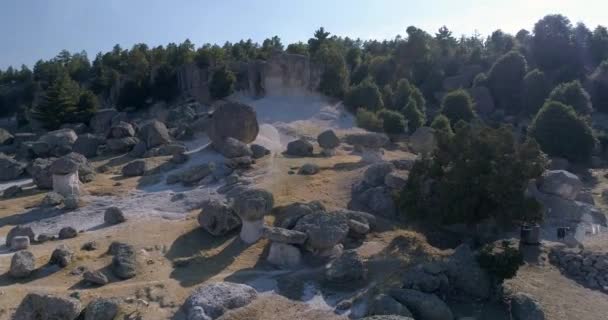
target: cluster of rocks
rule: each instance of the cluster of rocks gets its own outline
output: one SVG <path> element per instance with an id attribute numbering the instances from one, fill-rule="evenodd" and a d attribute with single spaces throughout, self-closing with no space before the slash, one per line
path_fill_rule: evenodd
<path id="1" fill-rule="evenodd" d="M 341 142 L 339 138 L 333 130 L 329 129 L 324 131 L 318 135 L 316 140 L 318 144 L 321 149 L 321 156 L 331 156 L 335 154 L 335 151 L 339 146 Z M 308 140 L 304 138 L 300 138 L 295 140 L 288 143 L 287 148 L 284 153 L 287 155 L 295 157 L 312 157 L 315 155 L 314 151 L 314 147 L 313 143 Z"/>
<path id="2" fill-rule="evenodd" d="M 608 254 L 588 251 L 572 250 L 574 249 L 553 248 L 549 255 L 549 261 L 560 268 L 563 273 L 589 288 L 608 292 Z"/>
<path id="3" fill-rule="evenodd" d="M 27 320 L 46 319 L 71 320 L 83 317 L 83 319 L 108 320 L 114 319 L 120 313 L 120 304 L 117 299 L 97 298 L 93 300 L 83 309 L 81 301 L 75 298 L 69 297 L 63 297 L 45 293 L 38 293 L 34 292 L 26 295 L 17 308 L 13 316 L 13 319 Z"/>
<path id="4" fill-rule="evenodd" d="M 407 170 L 411 169 L 414 161 L 402 160 L 390 162 L 381 162 L 370 165 L 367 169 L 364 174 L 363 180 L 353 185 L 351 190 L 352 198 L 348 208 L 368 212 L 388 218 L 394 218 L 397 213 L 397 208 L 393 196 L 394 192 L 400 191 L 406 186 L 408 175 Z"/>

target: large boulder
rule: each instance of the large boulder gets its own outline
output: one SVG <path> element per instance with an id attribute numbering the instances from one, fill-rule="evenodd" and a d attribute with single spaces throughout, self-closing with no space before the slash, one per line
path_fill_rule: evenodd
<path id="1" fill-rule="evenodd" d="M 14 136 L 9 132 L 6 129 L 0 128 L 0 145 L 9 145 L 13 144 L 14 138 Z"/>
<path id="2" fill-rule="evenodd" d="M 235 229 L 241 225 L 241 221 L 231 206 L 230 206 L 224 201 L 217 199 L 211 199 L 203 202 L 201 212 L 198 216 L 199 225 L 213 236 L 222 236 Z"/>
<path id="3" fill-rule="evenodd" d="M 393 171 L 395 168 L 393 164 L 389 162 L 380 162 L 382 163 L 377 163 L 370 165 L 367 169 L 364 174 L 364 181 L 369 185 L 373 187 L 380 186 L 384 184 L 386 175 Z"/>
<path id="4" fill-rule="evenodd" d="M 70 129 L 60 129 L 53 131 L 49 132 L 40 137 L 38 141 L 44 143 L 48 145 L 50 154 L 54 156 L 61 156 L 68 153 L 72 150 L 72 147 L 78 137 L 74 130 Z"/>
<path id="5" fill-rule="evenodd" d="M 277 242 L 272 242 L 269 249 L 267 259 L 268 262 L 276 266 L 283 268 L 293 268 L 298 266 L 301 264 L 302 256 L 300 249 L 296 246 L 285 243 Z"/>
<path id="6" fill-rule="evenodd" d="M 340 257 L 328 263 L 325 267 L 325 279 L 331 283 L 344 284 L 350 284 L 365 281 L 367 277 L 367 269 L 361 258 L 355 250 L 347 250 Z"/>
<path id="7" fill-rule="evenodd" d="M 448 259 L 446 267 L 450 285 L 452 291 L 459 296 L 467 296 L 476 299 L 484 299 L 488 298 L 491 292 L 491 279 L 485 270 L 480 267 L 473 251 L 468 245 L 463 244 L 456 248 L 454 252 Z"/>
<path id="8" fill-rule="evenodd" d="M 544 320 L 545 318 L 544 312 L 541 307 L 538 301 L 535 300 L 532 296 L 522 293 L 515 293 L 510 296 L 511 308 L 511 313 L 514 320 Z"/>
<path id="9" fill-rule="evenodd" d="M 256 290 L 248 285 L 226 282 L 219 282 L 217 283 L 211 283 L 203 285 L 195 289 L 185 302 L 183 308 L 188 319 L 216 319 L 220 317 L 229 310 L 240 308 L 245 306 L 252 302 L 257 296 Z M 194 315 L 201 316 L 198 318 L 194 318 Z M 202 315 L 198 314 L 202 311 Z"/>
<path id="10" fill-rule="evenodd" d="M 135 130 L 131 124 L 126 122 L 122 121 L 112 126 L 109 131 L 108 138 L 116 138 L 116 139 L 128 137 L 133 137 L 135 134 Z"/>
<path id="11" fill-rule="evenodd" d="M 292 141 L 288 143 L 286 152 L 285 152 L 287 155 L 303 157 L 308 157 L 313 155 L 313 145 L 309 142 L 305 140 L 301 139 L 297 139 L 299 140 Z"/>
<path id="12" fill-rule="evenodd" d="M 405 305 L 411 312 L 416 320 L 450 320 L 454 319 L 452 312 L 445 302 L 433 294 L 429 294 L 410 289 L 394 289 L 389 291 L 389 295 L 399 302 Z"/>
<path id="13" fill-rule="evenodd" d="M 59 159 L 63 159 L 66 161 L 70 161 L 76 163 L 77 166 L 78 176 L 81 182 L 85 183 L 90 182 L 95 178 L 95 171 L 90 163 L 85 156 L 75 152 L 72 152 L 68 154 Z M 53 171 L 53 167 L 58 160 L 51 165 L 51 173 L 55 173 Z M 61 173 L 56 173 L 57 174 Z"/>
<path id="14" fill-rule="evenodd" d="M 150 149 L 162 145 L 169 144 L 171 141 L 167 128 L 164 123 L 154 120 L 142 126 L 138 133 L 138 137 L 144 142 L 145 142 L 148 149 Z"/>
<path id="15" fill-rule="evenodd" d="M 217 107 L 211 116 L 207 130 L 207 134 L 212 142 L 219 142 L 229 137 L 236 139 L 246 144 L 253 142 L 256 138 L 259 132 L 259 127 L 255 110 L 250 106 L 236 102 L 227 102 Z"/>
<path id="16" fill-rule="evenodd" d="M 123 137 L 125 138 L 111 139 L 107 140 L 107 145 L 108 149 L 112 151 L 114 153 L 125 153 L 130 151 L 140 142 L 138 138 L 134 137 Z"/>
<path id="17" fill-rule="evenodd" d="M 12 319 L 27 320 L 73 320 L 78 317 L 82 309 L 80 301 L 76 299 L 60 297 L 49 294 L 37 293 L 28 293 L 24 298 L 18 307 Z"/>
<path id="18" fill-rule="evenodd" d="M 252 156 L 252 152 L 250 148 L 244 143 L 232 137 L 228 137 L 222 140 L 217 140 L 213 142 L 213 147 L 225 157 L 227 158 L 231 158 L 248 157 Z"/>
<path id="19" fill-rule="evenodd" d="M 385 134 L 368 132 L 366 133 L 360 133 L 348 134 L 345 138 L 345 142 L 354 146 L 356 146 L 375 149 L 383 147 L 389 142 L 389 138 Z"/>
<path id="20" fill-rule="evenodd" d="M 9 157 L 2 153 L 0 153 L 0 181 L 7 181 L 16 179 L 22 175 L 26 167 L 26 165 Z"/>
<path id="21" fill-rule="evenodd" d="M 170 179 L 176 179 L 175 183 L 176 182 L 181 182 L 186 185 L 192 185 L 198 182 L 212 173 L 216 169 L 215 164 L 212 162 L 193 166 L 186 169 L 178 173 L 174 174 L 174 176 L 169 176 L 167 182 L 171 182 Z M 176 178 L 169 178 L 174 177 Z"/>
<path id="22" fill-rule="evenodd" d="M 66 157 L 62 157 L 55 160 L 51 165 L 50 170 L 51 174 L 56 175 L 65 175 L 75 173 L 78 171 L 78 163 L 72 159 Z"/>
<path id="23" fill-rule="evenodd" d="M 112 254 L 114 255 L 111 265 L 111 269 L 115 276 L 121 279 L 129 279 L 135 277 L 137 273 L 137 263 L 135 249 L 130 245 L 122 243 L 113 244 L 113 250 Z"/>
<path id="24" fill-rule="evenodd" d="M 15 253 L 11 259 L 11 262 L 9 270 L 9 275 L 14 278 L 25 278 L 29 276 L 35 269 L 35 256 L 29 251 L 23 250 Z"/>
<path id="25" fill-rule="evenodd" d="M 88 134 L 83 134 L 79 135 L 73 146 L 72 150 L 77 153 L 81 154 L 88 158 L 94 157 L 98 155 L 98 150 L 99 146 L 106 143 L 105 139 L 99 136 L 92 134 L 86 133 Z"/>
<path id="26" fill-rule="evenodd" d="M 64 244 L 61 244 L 53 251 L 49 263 L 51 265 L 57 265 L 62 268 L 67 267 L 71 262 L 73 258 L 74 253 L 69 247 Z"/>
<path id="27" fill-rule="evenodd" d="M 123 117 L 119 112 L 114 109 L 103 109 L 96 112 L 91 119 L 89 125 L 93 132 L 97 134 L 101 134 L 106 135 L 112 126 L 113 123 L 118 123 Z"/>
<path id="28" fill-rule="evenodd" d="M 437 142 L 436 141 L 433 129 L 428 127 L 419 127 L 410 137 L 410 146 L 415 153 L 424 154 L 430 154 L 436 147 Z"/>
<path id="29" fill-rule="evenodd" d="M 300 218 L 297 222 L 294 229 L 298 231 L 306 233 L 308 237 L 306 242 L 306 246 L 314 251 L 322 251 L 331 249 L 336 245 L 342 242 L 348 234 L 349 229 L 348 222 L 345 216 L 341 215 L 333 215 L 323 212 L 311 213 Z"/>
<path id="30" fill-rule="evenodd" d="M 84 315 L 84 320 L 113 320 L 118 315 L 120 308 L 119 302 L 116 299 L 98 298 L 89 303 L 85 310 Z"/>
<path id="31" fill-rule="evenodd" d="M 31 227 L 19 226 L 20 225 L 13 227 L 8 233 L 6 237 L 6 243 L 5 243 L 7 247 L 10 247 L 13 238 L 19 236 L 26 236 L 30 239 L 30 243 L 35 241 L 35 233 L 34 233 L 32 228 Z"/>
<path id="32" fill-rule="evenodd" d="M 120 208 L 116 207 L 110 207 L 105 210 L 104 215 L 104 222 L 109 225 L 113 225 L 122 223 L 126 221 L 126 217 L 124 213 Z"/>
<path id="33" fill-rule="evenodd" d="M 32 178 L 35 185 L 40 189 L 52 189 L 53 185 L 52 175 L 50 171 L 51 165 L 55 159 L 51 158 L 46 159 L 42 158 L 37 158 L 27 167 L 27 171 Z"/>
<path id="34" fill-rule="evenodd" d="M 281 213 L 282 219 L 279 225 L 280 227 L 288 229 L 293 229 L 300 218 L 306 215 L 321 211 L 325 211 L 325 209 L 321 203 L 317 201 L 314 201 L 309 203 L 305 203 L 295 202 L 281 209 Z"/>
<path id="35" fill-rule="evenodd" d="M 546 171 L 542 176 L 540 180 L 540 191 L 549 194 L 559 196 L 565 199 L 574 200 L 583 187 L 581 180 L 574 174 L 564 170 L 554 170 L 552 171 Z"/>
<path id="36" fill-rule="evenodd" d="M 235 212 L 244 220 L 253 221 L 263 219 L 264 216 L 271 211 L 274 205 L 274 198 L 271 192 L 261 189 L 256 189 L 252 188 L 243 192 L 235 199 L 234 206 Z"/>
<path id="37" fill-rule="evenodd" d="M 391 189 L 384 186 L 379 186 L 366 189 L 359 193 L 358 191 L 353 191 L 353 198 L 358 202 L 357 206 L 362 206 L 361 208 L 355 207 L 354 209 L 367 211 L 387 218 L 393 218 L 397 215 L 397 210 Z"/>
<path id="38" fill-rule="evenodd" d="M 333 149 L 339 146 L 340 142 L 340 140 L 337 136 L 333 130 L 330 129 L 325 131 L 318 135 L 317 140 L 318 143 L 322 148 L 327 149 Z"/>

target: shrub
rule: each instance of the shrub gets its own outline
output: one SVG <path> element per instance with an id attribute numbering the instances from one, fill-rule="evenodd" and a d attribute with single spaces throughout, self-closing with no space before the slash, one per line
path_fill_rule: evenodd
<path id="1" fill-rule="evenodd" d="M 461 89 L 450 92 L 444 98 L 442 102 L 441 114 L 445 115 L 449 119 L 452 126 L 454 126 L 458 121 L 462 120 L 468 122 L 475 118 L 475 114 L 473 110 L 473 102 L 471 96 L 464 90 Z"/>
<path id="2" fill-rule="evenodd" d="M 402 114 L 398 112 L 384 109 L 379 112 L 378 116 L 382 121 L 382 125 L 385 132 L 389 134 L 402 134 L 405 130 L 405 120 Z"/>
<path id="3" fill-rule="evenodd" d="M 523 82 L 523 104 L 525 113 L 530 114 L 536 114 L 543 104 L 549 92 L 549 84 L 544 73 L 538 69 L 534 69 L 525 75 Z"/>
<path id="4" fill-rule="evenodd" d="M 587 114 L 591 113 L 592 109 L 590 97 L 588 93 L 584 89 L 579 81 L 576 80 L 571 82 L 561 84 L 554 88 L 550 94 L 548 99 L 559 102 L 569 106 L 572 106 L 577 113 L 581 114 Z"/>
<path id="5" fill-rule="evenodd" d="M 518 270 L 524 263 L 523 256 L 519 249 L 511 246 L 510 241 L 503 241 L 500 246 L 493 244 L 488 244 L 481 249 L 477 257 L 477 260 L 480 266 L 493 276 L 501 283 L 506 279 L 510 279 L 516 276 Z"/>
<path id="6" fill-rule="evenodd" d="M 314 55 L 315 61 L 321 65 L 323 70 L 320 81 L 319 88 L 320 92 L 330 97 L 342 98 L 344 96 L 348 83 L 348 72 L 345 60 L 339 49 L 328 44 L 322 44 L 319 50 Z"/>
<path id="7" fill-rule="evenodd" d="M 76 118 L 80 96 L 80 89 L 77 83 L 70 78 L 67 72 L 62 72 L 51 84 L 45 92 L 41 99 L 40 103 L 34 108 L 34 117 L 41 121 L 47 129 L 57 129 L 62 124 Z"/>
<path id="8" fill-rule="evenodd" d="M 526 73 L 527 65 L 525 58 L 519 53 L 515 51 L 511 51 L 498 59 L 491 68 L 488 74 L 488 82 L 489 88 L 499 108 L 504 109 L 507 113 L 515 114 L 519 112 L 521 104 L 521 92 L 523 79 Z"/>
<path id="9" fill-rule="evenodd" d="M 535 139 L 540 145 L 543 151 L 552 156 L 565 158 L 574 161 L 585 161 L 590 158 L 596 142 L 591 128 L 584 119 L 578 116 L 572 107 L 564 105 L 563 103 L 552 101 L 548 101 L 543 106 L 534 119 L 529 129 L 529 135 Z"/>
<path id="10" fill-rule="evenodd" d="M 393 105 L 394 109 L 399 110 L 404 109 L 408 102 L 409 102 L 409 98 L 412 92 L 412 87 L 407 79 L 400 79 L 397 84 L 393 97 Z"/>
<path id="11" fill-rule="evenodd" d="M 209 90 L 212 98 L 216 99 L 220 99 L 224 98 L 228 96 L 234 92 L 234 87 L 236 80 L 236 78 L 233 72 L 229 70 L 226 66 L 222 66 L 214 72 L 210 83 Z"/>
<path id="12" fill-rule="evenodd" d="M 356 115 L 357 125 L 358 126 L 367 130 L 377 132 L 381 132 L 383 129 L 382 121 L 378 118 L 374 112 L 368 111 L 362 108 L 358 110 Z"/>
<path id="13" fill-rule="evenodd" d="M 442 132 L 446 133 L 451 136 L 452 134 L 453 136 L 453 131 L 450 125 L 449 119 L 444 115 L 440 114 L 435 117 L 435 118 L 431 124 L 431 128 L 435 129 L 436 132 Z"/>
<path id="14" fill-rule="evenodd" d="M 368 110 L 379 110 L 383 108 L 382 96 L 378 88 L 374 82 L 368 77 L 366 80 L 355 86 L 348 92 L 346 96 L 345 103 L 349 106 L 354 110 L 356 110 L 359 108 L 364 108 Z"/>
<path id="15" fill-rule="evenodd" d="M 425 119 L 424 114 L 420 111 L 414 98 L 410 98 L 410 99 L 406 106 L 402 111 L 403 114 L 407 123 L 408 132 L 411 134 L 415 132 L 419 128 L 424 125 Z"/>

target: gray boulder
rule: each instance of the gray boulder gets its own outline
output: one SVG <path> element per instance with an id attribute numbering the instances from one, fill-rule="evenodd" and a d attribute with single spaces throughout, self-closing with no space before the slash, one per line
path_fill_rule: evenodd
<path id="1" fill-rule="evenodd" d="M 296 223 L 294 230 L 306 233 L 309 236 L 306 242 L 306 246 L 314 250 L 327 250 L 342 242 L 348 234 L 349 228 L 347 218 L 341 215 L 331 215 L 324 212 L 318 212 L 302 216 Z"/>
<path id="2" fill-rule="evenodd" d="M 89 303 L 85 310 L 84 315 L 84 320 L 114 320 L 118 314 L 120 310 L 120 305 L 116 299 L 98 298 Z"/>
<path id="3" fill-rule="evenodd" d="M 60 194 L 55 192 L 48 192 L 42 200 L 41 202 L 41 206 L 50 207 L 52 207 L 60 205 L 64 201 L 64 197 Z"/>
<path id="4" fill-rule="evenodd" d="M 389 295 L 399 302 L 405 305 L 413 315 L 416 320 L 452 320 L 454 317 L 450 309 L 445 302 L 444 302 L 435 295 L 421 292 L 416 290 L 408 289 L 394 289 L 389 291 Z"/>
<path id="5" fill-rule="evenodd" d="M 367 269 L 361 258 L 355 250 L 347 250 L 338 258 L 328 263 L 325 267 L 325 279 L 331 283 L 350 284 L 365 281 L 367 277 Z"/>
<path id="6" fill-rule="evenodd" d="M 9 132 L 6 129 L 0 128 L 0 145 L 9 145 L 13 144 L 14 138 L 14 136 Z"/>
<path id="7" fill-rule="evenodd" d="M 411 135 L 409 140 L 410 146 L 415 153 L 422 154 L 430 154 L 436 147 L 437 142 L 436 141 L 433 129 L 428 127 L 420 127 Z"/>
<path id="8" fill-rule="evenodd" d="M 263 236 L 269 240 L 275 242 L 285 243 L 290 244 L 304 244 L 307 239 L 308 235 L 306 233 L 293 230 L 286 229 L 278 227 L 265 227 L 263 232 Z"/>
<path id="9" fill-rule="evenodd" d="M 96 157 L 98 154 L 98 150 L 99 146 L 105 144 L 106 140 L 99 136 L 92 134 L 86 133 L 88 134 L 83 134 L 79 135 L 73 146 L 72 150 L 77 153 L 81 154 L 88 158 Z"/>
<path id="10" fill-rule="evenodd" d="M 190 185 L 194 184 L 198 182 L 212 173 L 215 169 L 215 163 L 204 163 L 206 164 L 196 165 L 191 167 L 177 174 L 177 180 L 181 182 L 186 185 Z"/>
<path id="11" fill-rule="evenodd" d="M 315 164 L 307 163 L 301 166 L 297 173 L 300 175 L 313 175 L 317 174 L 320 170 L 319 166 Z"/>
<path id="12" fill-rule="evenodd" d="M 135 130 L 132 125 L 126 122 L 122 121 L 112 126 L 109 131 L 108 138 L 112 138 L 117 139 L 128 137 L 133 137 L 135 134 Z"/>
<path id="13" fill-rule="evenodd" d="M 10 249 L 13 251 L 17 251 L 21 250 L 28 249 L 30 245 L 30 238 L 26 236 L 16 236 L 12 238 L 10 245 Z"/>
<path id="14" fill-rule="evenodd" d="M 388 144 L 389 140 L 385 134 L 379 133 L 365 132 L 367 133 L 362 133 L 348 134 L 345 138 L 345 142 L 354 146 L 356 146 L 375 149 L 383 147 Z"/>
<path id="15" fill-rule="evenodd" d="M 318 135 L 317 140 L 318 143 L 322 148 L 327 149 L 333 149 L 339 146 L 340 142 L 340 140 L 337 136 L 333 130 L 330 129 L 325 131 Z"/>
<path id="16" fill-rule="evenodd" d="M 544 312 L 538 301 L 535 300 L 532 296 L 522 293 L 516 293 L 510 296 L 511 306 L 511 313 L 514 320 L 544 320 L 545 318 Z"/>
<path id="17" fill-rule="evenodd" d="M 552 171 L 546 171 L 540 179 L 540 191 L 545 193 L 563 197 L 561 198 L 572 200 L 576 198 L 583 186 L 581 180 L 574 174 L 564 170 L 554 170 Z"/>
<path id="18" fill-rule="evenodd" d="M 131 162 L 126 165 L 122 168 L 122 172 L 123 176 L 128 177 L 143 176 L 146 172 L 148 169 L 146 161 L 142 159 L 138 159 Z"/>
<path id="19" fill-rule="evenodd" d="M 0 181 L 7 181 L 16 179 L 20 177 L 23 173 L 25 171 L 26 165 L 9 157 L 2 153 L 0 153 Z"/>
<path id="20" fill-rule="evenodd" d="M 114 153 L 125 153 L 130 151 L 139 143 L 139 139 L 135 137 L 124 137 L 126 138 L 111 139 L 107 140 L 107 145 L 110 151 Z"/>
<path id="21" fill-rule="evenodd" d="M 71 227 L 67 226 L 69 227 L 64 227 L 60 229 L 58 236 L 59 236 L 59 239 L 68 239 L 77 237 L 78 233 L 77 230 L 72 227 Z"/>
<path id="22" fill-rule="evenodd" d="M 9 275 L 14 278 L 25 278 L 29 276 L 35 269 L 35 256 L 29 251 L 23 250 L 15 253 L 11 259 L 11 262 L 9 271 Z"/>
<path id="23" fill-rule="evenodd" d="M 83 275 L 83 280 L 92 284 L 97 285 L 103 286 L 109 282 L 108 277 L 103 272 L 99 271 L 85 271 Z"/>
<path id="24" fill-rule="evenodd" d="M 252 156 L 252 152 L 250 148 L 244 143 L 232 137 L 228 137 L 222 140 L 212 142 L 213 143 L 214 148 L 225 157 L 228 158 L 248 157 Z"/>
<path id="25" fill-rule="evenodd" d="M 111 269 L 115 276 L 121 279 L 129 279 L 135 277 L 137 273 L 137 263 L 135 249 L 130 245 L 122 243 L 118 243 L 120 244 L 114 245 L 114 249 L 112 253 L 114 256 L 111 265 Z"/>
<path id="26" fill-rule="evenodd" d="M 489 297 L 491 290 L 491 281 L 489 276 L 485 270 L 480 267 L 474 253 L 468 245 L 462 244 L 456 248 L 454 252 L 448 259 L 446 266 L 451 290 L 456 290 L 456 294 L 460 296 L 466 296 L 478 299 L 485 299 Z"/>
<path id="27" fill-rule="evenodd" d="M 300 249 L 296 246 L 285 243 L 277 242 L 272 242 L 268 251 L 267 261 L 272 264 L 281 268 L 293 268 L 298 266 L 301 264 L 302 256 Z"/>
<path id="28" fill-rule="evenodd" d="M 378 163 L 370 165 L 367 169 L 364 174 L 364 181 L 369 185 L 374 187 L 379 186 L 384 184 L 386 175 L 393 171 L 395 169 L 392 163 L 388 162 L 381 162 L 383 163 Z"/>
<path id="29" fill-rule="evenodd" d="M 409 317 L 405 319 L 411 319 L 412 315 L 410 311 L 405 306 L 394 299 L 390 296 L 386 294 L 380 294 L 371 301 L 368 313 L 369 316 L 378 315 L 391 315 Z"/>
<path id="30" fill-rule="evenodd" d="M 145 142 L 141 141 L 139 141 L 134 145 L 130 151 L 129 150 L 128 156 L 132 158 L 142 158 L 147 152 L 147 148 Z"/>
<path id="31" fill-rule="evenodd" d="M 13 227 L 8 233 L 6 237 L 6 243 L 5 243 L 7 247 L 11 247 L 10 246 L 14 237 L 21 236 L 25 236 L 29 238 L 31 243 L 35 241 L 35 234 L 32 229 L 31 227 L 19 226 L 20 225 Z"/>
<path id="32" fill-rule="evenodd" d="M 252 302 L 257 296 L 256 290 L 248 285 L 226 282 L 219 282 L 217 283 L 211 283 L 203 285 L 195 289 L 191 295 L 187 299 L 184 304 L 184 309 L 188 319 L 192 319 L 193 314 L 201 312 L 200 308 L 209 319 L 217 319 L 230 310 L 240 308 L 245 306 Z"/>
<path id="33" fill-rule="evenodd" d="M 55 160 L 51 165 L 50 170 L 51 174 L 58 175 L 65 175 L 74 173 L 78 171 L 78 163 L 71 159 L 67 157 L 62 157 L 60 158 Z"/>
<path id="34" fill-rule="evenodd" d="M 309 157 L 313 155 L 313 145 L 309 142 L 305 140 L 301 139 L 297 139 L 299 140 L 292 141 L 288 143 L 286 152 L 284 152 L 288 155 L 302 157 Z"/>
<path id="35" fill-rule="evenodd" d="M 255 159 L 259 159 L 265 156 L 270 154 L 270 150 L 269 150 L 265 147 L 261 145 L 255 144 L 251 144 L 250 147 L 250 149 L 252 153 L 252 158 Z"/>
<path id="36" fill-rule="evenodd" d="M 101 134 L 106 135 L 112 126 L 113 123 L 118 123 L 122 117 L 120 113 L 114 109 L 103 109 L 96 112 L 91 119 L 89 125 L 93 132 L 97 134 Z"/>
<path id="37" fill-rule="evenodd" d="M 296 202 L 289 205 L 282 209 L 282 213 L 281 216 L 284 217 L 279 226 L 283 228 L 289 229 L 293 229 L 299 219 L 306 215 L 311 214 L 315 212 L 321 211 L 325 211 L 325 209 L 320 202 L 314 201 L 315 202 L 305 203 Z"/>
<path id="38" fill-rule="evenodd" d="M 389 188 L 382 186 L 370 188 L 357 195 L 356 196 L 357 201 L 363 205 L 365 210 L 378 215 L 388 218 L 393 218 L 396 216 L 397 210 L 395 202 L 391 192 Z"/>
<path id="39" fill-rule="evenodd" d="M 49 149 L 49 153 L 54 156 L 61 156 L 69 153 L 72 149 L 73 144 L 74 144 L 78 137 L 74 130 L 70 129 L 61 129 L 49 132 L 40 137 L 38 141 L 47 144 Z"/>
<path id="40" fill-rule="evenodd" d="M 47 190 L 53 188 L 52 175 L 50 171 L 50 167 L 52 163 L 55 159 L 51 158 L 47 159 L 37 158 L 27 167 L 27 173 L 32 177 L 34 184 L 40 189 Z"/>
<path id="41" fill-rule="evenodd" d="M 274 205 L 274 198 L 271 192 L 261 189 L 255 189 L 251 188 L 243 192 L 235 199 L 234 206 L 235 211 L 242 220 L 254 221 L 262 219 L 265 215 L 271 211 Z"/>
<path id="42" fill-rule="evenodd" d="M 400 191 L 401 190 L 406 186 L 408 178 L 408 174 L 404 172 L 397 171 L 393 171 L 385 176 L 384 184 L 388 187 L 394 190 Z"/>
<path id="43" fill-rule="evenodd" d="M 57 265 L 62 268 L 64 268 L 68 266 L 71 262 L 73 258 L 74 254 L 72 250 L 67 246 L 63 244 L 61 244 L 53 251 L 49 262 L 50 265 Z"/>
<path id="44" fill-rule="evenodd" d="M 107 224 L 112 225 L 122 223 L 128 220 L 126 218 L 124 213 L 119 208 L 115 207 L 108 207 L 104 213 L 103 217 L 103 221 Z"/>
<path id="45" fill-rule="evenodd" d="M 152 148 L 144 152 L 143 157 L 145 158 L 163 156 L 170 156 L 181 153 L 186 153 L 187 149 L 184 145 L 177 143 L 171 143 Z"/>
<path id="46" fill-rule="evenodd" d="M 227 102 L 217 107 L 211 116 L 207 129 L 207 134 L 213 143 L 219 142 L 229 137 L 236 139 L 246 144 L 253 142 L 259 133 L 259 127 L 255 110 L 250 106 L 241 103 L 233 102 Z"/>
<path id="47" fill-rule="evenodd" d="M 13 319 L 26 320 L 73 320 L 78 317 L 82 309 L 80 301 L 76 299 L 60 297 L 49 294 L 37 293 L 28 293 L 21 302 L 14 314 Z"/>
<path id="48" fill-rule="evenodd" d="M 79 176 L 79 180 L 84 183 L 92 181 L 95 177 L 95 171 L 90 163 L 85 156 L 75 152 L 72 152 L 67 154 L 60 159 L 68 160 L 73 162 L 77 164 L 77 169 Z M 53 165 L 56 161 L 51 165 L 51 173 L 53 173 Z M 57 174 L 62 174 L 61 172 Z"/>
<path id="49" fill-rule="evenodd" d="M 199 225 L 213 236 L 222 236 L 235 229 L 241 226 L 241 221 L 231 206 L 230 206 L 224 201 L 217 199 L 210 199 L 202 203 L 202 209 L 198 217 Z"/>

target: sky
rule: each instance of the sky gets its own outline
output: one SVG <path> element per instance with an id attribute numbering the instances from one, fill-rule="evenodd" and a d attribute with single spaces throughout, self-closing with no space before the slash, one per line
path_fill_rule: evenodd
<path id="1" fill-rule="evenodd" d="M 321 26 L 333 34 L 364 39 L 390 39 L 399 34 L 403 35 L 408 26 L 413 25 L 432 33 L 445 24 L 455 35 L 479 33 L 485 36 L 498 29 L 514 34 L 522 28 L 532 30 L 534 23 L 547 14 L 560 13 L 566 15 L 574 23 L 581 21 L 592 29 L 599 24 L 608 25 L 608 1 L 604 0 L 425 0 L 237 0 L 39 0 L 1 0 L 0 8 L 0 68 L 25 64 L 31 67 L 38 59 L 50 59 L 63 49 L 73 52 L 87 51 L 91 61 L 99 51 L 109 51 L 116 43 L 127 49 L 137 43 L 145 43 L 150 46 L 165 45 L 171 42 L 179 43 L 188 38 L 198 47 L 205 43 L 237 42 L 241 39 L 250 39 L 260 42 L 277 34 L 285 44 L 306 40 Z"/>

